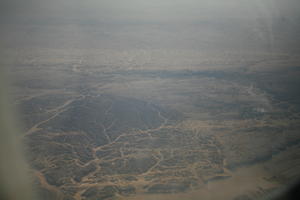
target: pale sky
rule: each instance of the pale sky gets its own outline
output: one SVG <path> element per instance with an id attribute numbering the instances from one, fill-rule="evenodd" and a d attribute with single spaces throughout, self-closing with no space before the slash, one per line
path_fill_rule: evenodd
<path id="1" fill-rule="evenodd" d="M 179 49 L 203 51 L 218 50 L 223 51 L 228 49 L 238 51 L 244 50 L 259 51 L 280 51 L 285 52 L 289 50 L 300 52 L 298 45 L 300 30 L 299 16 L 300 0 L 294 0 L 162 0 L 1 0 L 0 5 L 0 22 L 1 28 L 0 33 L 4 46 L 13 47 L 29 46 L 57 48 L 95 48 L 140 49 Z M 6 26 L 11 24 L 16 24 L 19 26 Z"/>
<path id="2" fill-rule="evenodd" d="M 272 17 L 281 17 L 279 16 L 292 17 L 299 16 L 300 1 L 296 0 L 235 0 L 83 0 L 7 0 L 1 0 L 1 11 L 2 15 L 5 13 L 12 17 L 16 16 L 34 18 L 49 18 L 72 19 L 112 20 L 131 21 L 165 21 L 169 20 L 186 21 L 193 21 L 208 18 L 232 17 L 241 18 Z"/>

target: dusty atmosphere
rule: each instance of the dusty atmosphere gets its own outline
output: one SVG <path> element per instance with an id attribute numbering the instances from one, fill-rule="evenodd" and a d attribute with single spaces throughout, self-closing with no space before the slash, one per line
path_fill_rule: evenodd
<path id="1" fill-rule="evenodd" d="M 129 0 L 91 0 L 81 1 L 77 0 L 47 1 L 43 0 L 13 1 L 3 0 L 0 5 L 1 65 L 5 67 L 11 83 L 10 92 L 14 100 L 12 104 L 17 108 L 22 126 L 20 136 L 25 145 L 27 158 L 36 193 L 44 200 L 103 200 L 181 200 L 185 199 L 230 200 L 251 200 L 274 196 L 300 178 L 300 48 L 299 44 L 300 24 L 299 4 L 297 0 L 255 0 L 250 2 L 241 0 L 167 0 L 163 1 Z"/>

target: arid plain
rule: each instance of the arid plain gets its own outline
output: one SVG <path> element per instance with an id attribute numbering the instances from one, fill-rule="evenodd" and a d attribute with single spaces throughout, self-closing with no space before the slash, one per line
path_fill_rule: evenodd
<path id="1" fill-rule="evenodd" d="M 296 65 L 299 59 L 281 55 L 267 55 L 271 60 L 248 60 L 229 66 L 221 63 L 228 61 L 228 57 L 222 59 L 212 68 L 206 63 L 184 68 L 173 66 L 158 67 L 144 66 L 122 67 L 106 65 L 96 66 L 98 56 L 87 58 L 83 55 L 100 55 L 108 52 L 87 51 L 63 53 L 42 49 L 31 58 L 30 54 L 11 70 L 15 77 L 14 86 L 15 103 L 19 108 L 25 131 L 24 139 L 28 145 L 29 157 L 38 190 L 44 199 L 198 199 L 200 195 L 205 199 L 250 199 L 272 194 L 299 178 L 299 96 L 298 89 L 300 71 Z"/>
<path id="2" fill-rule="evenodd" d="M 221 1 L 168 0 L 160 1 L 133 0 L 127 1 L 119 0 L 111 1 L 103 0 L 25 1 L 29 4 L 12 1 L 0 4 L 9 6 L 7 11 L 3 10 L 0 22 L 1 54 L 0 65 L 6 67 L 11 83 L 11 91 L 22 127 L 20 135 L 25 145 L 27 158 L 36 191 L 43 200 L 190 200 L 237 200 L 266 199 L 281 192 L 300 178 L 300 56 L 299 39 L 300 29 L 298 3 L 292 0 L 244 1 L 235 0 Z"/>

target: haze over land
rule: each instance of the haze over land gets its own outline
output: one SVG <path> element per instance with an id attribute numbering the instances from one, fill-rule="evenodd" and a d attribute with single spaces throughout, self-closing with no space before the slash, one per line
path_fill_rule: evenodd
<path id="1" fill-rule="evenodd" d="M 13 1 L 1 1 L 1 63 L 8 68 L 9 74 L 14 78 L 12 90 L 24 127 L 24 142 L 28 144 L 29 160 L 38 193 L 45 199 L 224 199 L 246 200 L 254 199 L 275 193 L 300 178 L 299 147 L 300 78 L 299 13 L 299 3 L 295 0 L 281 1 L 277 0 L 255 1 L 230 0 L 226 1 L 190 0 L 147 1 L 143 0 L 113 1 L 80 0 L 48 1 Z"/>

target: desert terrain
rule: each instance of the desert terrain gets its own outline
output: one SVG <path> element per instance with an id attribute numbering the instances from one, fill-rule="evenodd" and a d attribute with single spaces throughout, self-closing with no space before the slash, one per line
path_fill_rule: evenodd
<path id="1" fill-rule="evenodd" d="M 1 54 L 0 65 L 6 67 L 11 84 L 12 105 L 16 107 L 22 128 L 19 135 L 25 145 L 25 151 L 36 191 L 43 200 L 178 200 L 198 199 L 211 200 L 241 200 L 264 199 L 275 196 L 300 179 L 300 79 L 299 16 L 296 12 L 296 1 L 288 0 L 286 5 L 274 0 L 243 3 L 235 0 L 210 2 L 189 0 L 185 1 L 135 1 L 127 4 L 118 0 L 113 6 L 111 2 L 89 0 L 85 2 L 66 0 L 62 2 L 55 1 L 51 4 L 42 1 L 34 6 L 21 7 L 15 15 L 4 13 L 0 21 Z"/>

